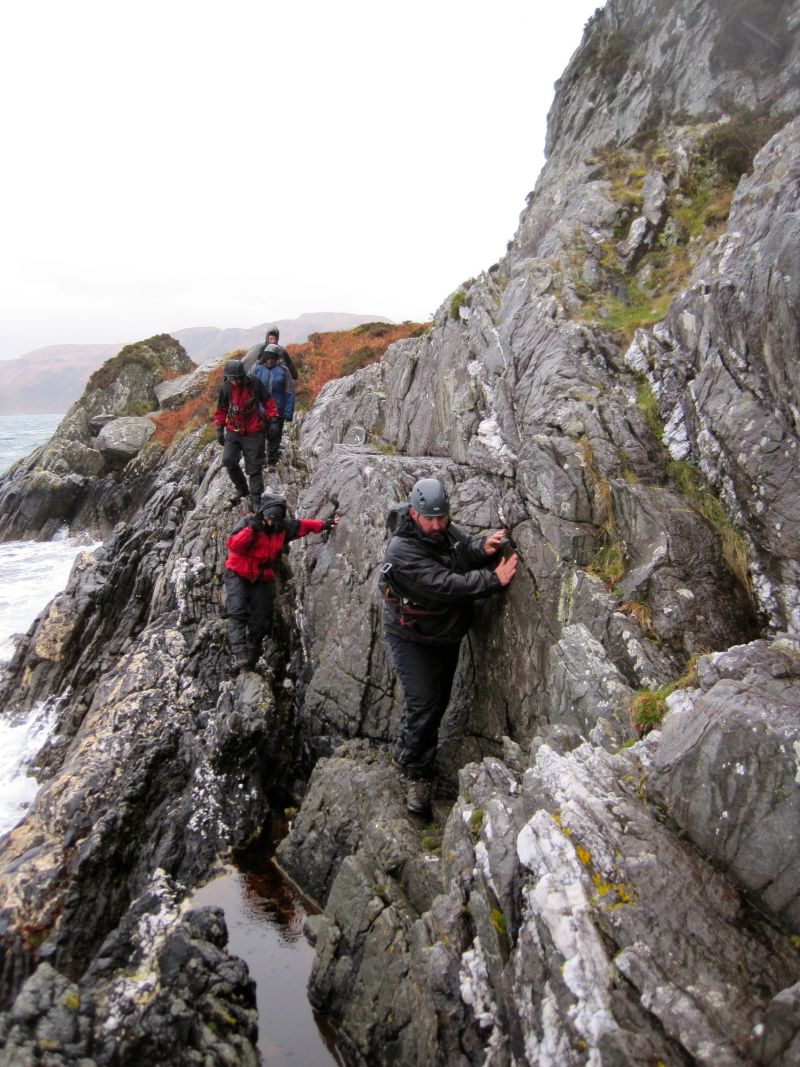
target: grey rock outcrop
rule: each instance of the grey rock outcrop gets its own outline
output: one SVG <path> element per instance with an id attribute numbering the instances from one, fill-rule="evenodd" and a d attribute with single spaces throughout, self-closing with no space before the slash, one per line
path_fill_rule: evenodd
<path id="1" fill-rule="evenodd" d="M 444 301 L 428 334 L 393 345 L 380 362 L 328 386 L 291 431 L 275 483 L 299 514 L 343 517 L 332 537 L 294 544 L 282 572 L 273 637 L 261 674 L 227 679 L 220 567 L 230 515 L 218 452 L 194 430 L 147 459 L 145 448 L 114 481 L 129 500 L 101 550 L 78 561 L 70 583 L 20 643 L 0 697 L 17 712 L 58 695 L 58 730 L 38 761 L 43 787 L 25 820 L 0 845 L 0 929 L 5 1007 L 30 983 L 86 982 L 99 989 L 103 944 L 124 936 L 159 870 L 187 888 L 207 876 L 220 855 L 254 838 L 270 813 L 270 792 L 305 794 L 280 861 L 325 910 L 308 924 L 317 947 L 310 997 L 338 1026 L 349 1063 L 623 1065 L 644 1063 L 793 1066 L 800 1041 L 797 815 L 800 804 L 797 579 L 797 200 L 800 4 L 607 1 L 561 80 L 547 135 L 549 157 L 505 258 Z M 383 635 L 377 583 L 388 505 L 405 498 L 417 477 L 436 474 L 447 482 L 457 523 L 472 532 L 507 526 L 521 559 L 517 578 L 503 595 L 481 605 L 462 652 L 441 744 L 434 821 L 420 828 L 403 811 L 403 783 L 387 757 L 402 705 Z M 65 495 L 91 477 L 93 448 L 76 435 L 64 468 L 47 474 Z M 35 537 L 34 495 L 15 497 L 16 530 Z M 632 708 L 638 689 L 667 715 L 644 726 Z M 26 1025 L 51 1011 L 44 994 Z M 86 418 L 109 413 L 90 403 Z"/>
<path id="2" fill-rule="evenodd" d="M 666 428 L 665 442 L 675 458 L 693 457 L 747 533 L 753 578 L 761 605 L 776 628 L 800 629 L 800 502 L 800 382 L 797 357 L 800 329 L 791 294 L 800 271 L 798 204 L 800 200 L 800 119 L 780 131 L 756 158 L 753 173 L 741 182 L 732 205 L 727 230 L 698 269 L 701 279 L 680 297 L 656 332 L 638 335 L 628 360 L 642 361 L 657 393 Z"/>
<path id="3" fill-rule="evenodd" d="M 0 540 L 28 537 L 46 540 L 67 524 L 74 531 L 108 534 L 117 522 L 133 513 L 145 494 L 148 478 L 163 453 L 158 447 L 143 457 L 139 455 L 157 426 L 146 414 L 158 411 L 157 390 L 160 382 L 195 368 L 180 344 L 165 334 L 124 348 L 90 377 L 83 395 L 71 408 L 48 443 L 14 465 L 0 487 Z M 139 469 L 125 471 L 126 465 L 139 457 Z"/>
<path id="4" fill-rule="evenodd" d="M 800 820 L 800 661 L 800 639 L 783 636 L 771 641 L 761 641 L 701 659 L 698 665 L 699 688 L 674 696 L 674 707 L 665 720 L 662 739 L 653 759 L 654 775 L 648 788 L 698 847 L 719 861 L 789 928 L 800 934 L 800 844 L 796 830 Z"/>
<path id="5" fill-rule="evenodd" d="M 542 745 L 524 775 L 491 758 L 461 771 L 459 797 L 443 828 L 410 845 L 389 767 L 347 749 L 314 771 L 305 809 L 280 855 L 295 877 L 302 871 L 326 905 L 324 916 L 311 922 L 318 955 L 311 981 L 311 1000 L 341 1023 L 355 1048 L 355 1062 L 452 1063 L 465 1055 L 468 1062 L 584 1062 L 582 1053 L 595 1048 L 601 1062 L 750 1063 L 756 1037 L 761 1045 L 784 1040 L 787 1020 L 779 1024 L 776 997 L 786 1001 L 797 966 L 797 949 L 744 902 L 723 876 L 669 830 L 638 793 L 648 743 L 613 757 L 586 743 L 565 757 Z M 389 778 L 380 804 L 365 804 L 379 776 Z M 336 841 L 349 855 L 339 863 L 318 849 Z M 344 779 L 354 784 L 356 795 L 337 786 Z"/>

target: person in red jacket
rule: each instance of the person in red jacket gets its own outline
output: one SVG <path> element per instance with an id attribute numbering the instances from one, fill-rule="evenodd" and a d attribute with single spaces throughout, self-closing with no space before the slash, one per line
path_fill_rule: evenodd
<path id="1" fill-rule="evenodd" d="M 237 670 L 253 670 L 260 656 L 264 636 L 269 632 L 273 607 L 275 570 L 279 557 L 289 542 L 312 533 L 328 532 L 339 524 L 338 515 L 329 520 L 287 518 L 285 498 L 264 493 L 255 511 L 237 523 L 227 541 L 228 555 L 225 565 L 229 641 Z"/>
<path id="2" fill-rule="evenodd" d="M 253 512 L 257 510 L 264 486 L 262 472 L 265 460 L 265 420 L 277 412 L 277 407 L 264 384 L 255 376 L 247 374 L 243 361 L 229 360 L 224 367 L 224 379 L 219 391 L 214 421 L 218 443 L 223 445 L 223 464 L 228 472 L 236 492 L 230 503 L 236 504 L 249 493 Z M 244 459 L 244 474 L 240 465 L 242 455 Z"/>

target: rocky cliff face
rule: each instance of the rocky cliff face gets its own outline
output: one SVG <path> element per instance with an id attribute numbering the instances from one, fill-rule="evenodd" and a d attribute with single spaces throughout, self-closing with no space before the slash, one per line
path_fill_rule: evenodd
<path id="1" fill-rule="evenodd" d="M 158 389 L 167 381 L 181 377 L 196 369 L 180 344 L 165 334 L 125 348 L 91 375 L 82 398 L 72 406 L 49 442 L 15 465 L 0 486 L 0 539 L 32 537 L 47 541 L 64 525 L 104 534 L 135 512 L 142 498 L 138 488 L 162 458 L 163 448 L 143 449 L 156 428 L 152 417 L 159 409 Z M 137 458 L 136 469 L 128 464 Z"/>
<path id="2" fill-rule="evenodd" d="M 40 759 L 44 787 L 27 819 L 0 844 L 5 1041 L 20 1054 L 69 1016 L 71 1049 L 109 1064 L 152 1050 L 180 1064 L 211 1041 L 208 1018 L 226 959 L 214 917 L 180 920 L 180 895 L 259 829 L 283 790 L 301 789 L 305 799 L 280 853 L 284 866 L 325 908 L 309 927 L 318 948 L 310 996 L 336 1022 L 352 1063 L 795 1064 L 800 1056 L 800 616 L 798 612 L 798 198 L 800 194 L 800 4 L 612 1 L 593 20 L 560 83 L 550 120 L 547 163 L 504 259 L 448 297 L 427 336 L 394 344 L 380 363 L 329 385 L 298 427 L 277 479 L 300 514 L 343 517 L 330 541 L 295 544 L 283 576 L 276 629 L 262 673 L 228 680 L 219 577 L 230 514 L 218 453 L 195 432 L 170 446 L 153 466 L 122 467 L 117 484 L 138 486 L 121 523 L 23 640 L 6 681 L 6 705 L 59 696 L 59 731 Z M 472 530 L 508 525 L 520 554 L 522 569 L 502 601 L 484 604 L 462 655 L 441 752 L 436 819 L 426 828 L 409 821 L 388 752 L 401 701 L 381 632 L 377 582 L 387 505 L 404 498 L 416 477 L 434 474 L 447 481 L 459 523 Z M 172 938 L 183 947 L 204 943 L 203 1000 L 177 1047 L 159 1021 L 184 1001 Z M 246 982 L 225 986 L 233 1004 L 220 1038 L 243 1057 L 253 1034 Z M 123 943 L 148 961 L 140 984 L 125 970 Z M 157 938 L 137 933 L 154 914 L 164 917 Z M 71 515 L 92 526 L 92 512 L 79 503 Z M 81 1004 L 65 1009 L 65 982 Z"/>

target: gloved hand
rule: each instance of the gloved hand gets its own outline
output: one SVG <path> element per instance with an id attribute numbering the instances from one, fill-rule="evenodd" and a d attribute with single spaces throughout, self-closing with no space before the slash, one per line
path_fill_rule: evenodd
<path id="1" fill-rule="evenodd" d="M 224 426 L 216 426 L 216 438 L 219 445 L 224 445 Z"/>
<path id="2" fill-rule="evenodd" d="M 264 530 L 263 517 L 257 513 L 246 516 L 246 525 L 255 533 L 261 532 Z"/>
<path id="3" fill-rule="evenodd" d="M 333 519 L 326 520 L 323 525 L 323 531 L 329 533 L 334 527 L 338 525 L 339 521 L 339 515 L 334 515 Z"/>

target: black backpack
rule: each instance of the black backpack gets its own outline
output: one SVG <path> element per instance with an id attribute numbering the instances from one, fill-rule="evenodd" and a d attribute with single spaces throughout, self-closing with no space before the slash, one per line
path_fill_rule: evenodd
<path id="1" fill-rule="evenodd" d="M 408 515 L 410 504 L 406 503 L 396 504 L 392 505 L 387 513 L 386 524 L 388 533 L 391 537 L 396 533 L 404 518 Z"/>

